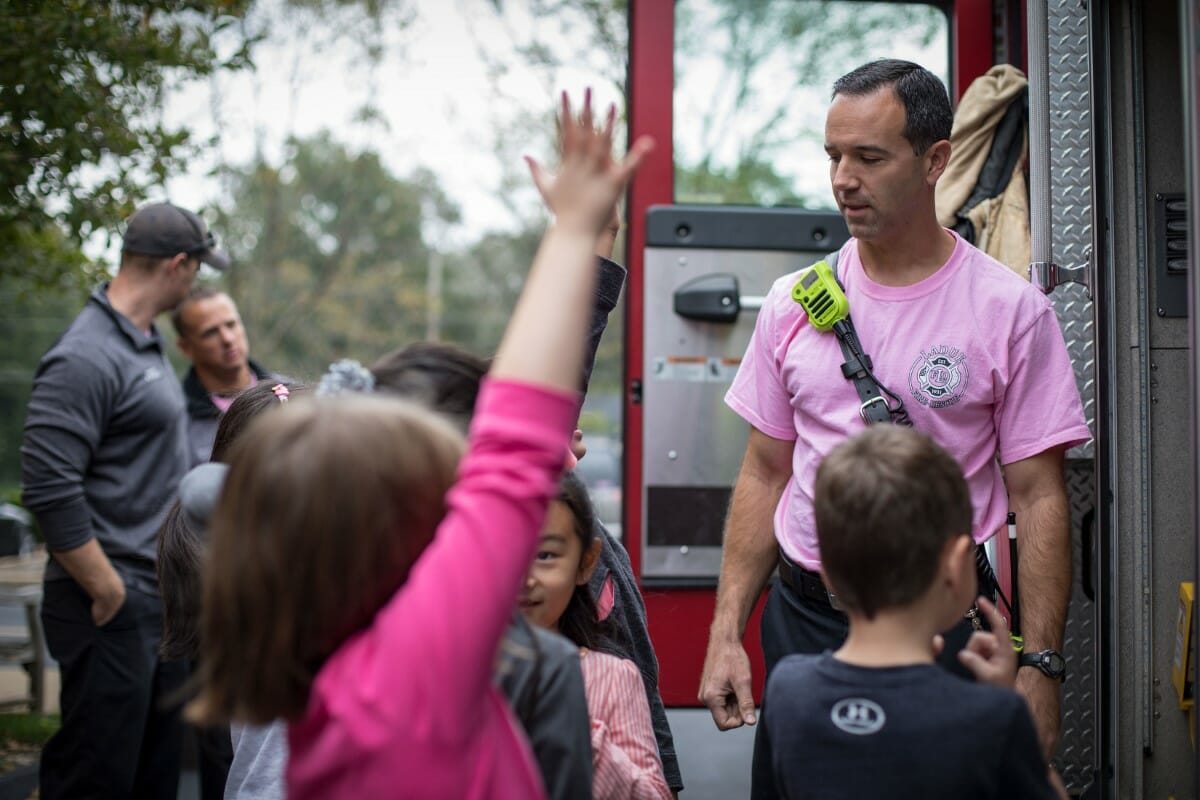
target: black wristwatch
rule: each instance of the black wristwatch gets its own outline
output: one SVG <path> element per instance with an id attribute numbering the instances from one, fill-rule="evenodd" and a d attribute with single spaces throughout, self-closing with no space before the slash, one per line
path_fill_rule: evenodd
<path id="1" fill-rule="evenodd" d="M 1052 648 L 1034 652 L 1024 652 L 1019 655 L 1018 663 L 1019 667 L 1031 666 L 1036 667 L 1049 677 L 1058 680 L 1064 680 L 1066 671 L 1066 665 L 1064 657 L 1057 651 Z"/>

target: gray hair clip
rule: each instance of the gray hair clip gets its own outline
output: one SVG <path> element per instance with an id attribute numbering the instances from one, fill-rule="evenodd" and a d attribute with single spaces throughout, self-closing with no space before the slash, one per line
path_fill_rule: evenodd
<path id="1" fill-rule="evenodd" d="M 342 359 L 330 365 L 326 373 L 321 379 L 315 394 L 320 397 L 327 397 L 349 392 L 369 393 L 374 390 L 375 383 L 374 376 L 357 361 L 350 359 Z"/>

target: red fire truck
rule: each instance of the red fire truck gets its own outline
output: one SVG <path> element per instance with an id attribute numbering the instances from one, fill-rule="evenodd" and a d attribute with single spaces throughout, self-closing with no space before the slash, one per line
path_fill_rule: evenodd
<path id="1" fill-rule="evenodd" d="M 1074 794 L 1089 797 L 1196 797 L 1196 764 L 1190 731 L 1192 640 L 1187 585 L 1197 574 L 1197 331 L 1196 326 L 1200 178 L 1200 0 L 947 0 L 940 2 L 630 0 L 629 134 L 654 136 L 659 146 L 630 190 L 624 404 L 624 537 L 644 592 L 667 706 L 695 706 L 720 562 L 722 522 L 749 429 L 721 401 L 752 332 L 757 304 L 776 277 L 811 263 L 843 243 L 847 234 L 827 189 L 820 128 L 832 79 L 872 57 L 909 57 L 944 75 L 954 100 L 995 64 L 1014 64 L 1028 76 L 1028 175 L 1032 278 L 1053 299 L 1072 357 L 1093 440 L 1067 453 L 1075 564 L 1066 646 L 1069 674 L 1063 693 L 1063 737 L 1056 764 Z M 755 621 L 745 637 L 755 662 L 757 698 L 763 678 Z M 688 299 L 705 290 L 724 307 L 698 314 Z M 1006 546 L 992 553 L 1002 579 L 1009 569 Z M 886 14 L 905 23 L 889 29 Z"/>

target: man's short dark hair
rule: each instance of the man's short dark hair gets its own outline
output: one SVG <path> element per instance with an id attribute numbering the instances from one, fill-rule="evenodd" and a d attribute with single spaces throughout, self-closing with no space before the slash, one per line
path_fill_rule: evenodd
<path id="1" fill-rule="evenodd" d="M 872 618 L 881 610 L 909 605 L 925 593 L 935 579 L 939 558 L 948 539 L 971 533 L 972 509 L 968 487 L 959 464 L 928 436 L 909 428 L 878 424 L 837 446 L 824 460 L 817 472 L 814 503 L 822 570 L 843 607 Z"/>
<path id="2" fill-rule="evenodd" d="M 892 86 L 905 110 L 906 120 L 903 135 L 912 145 L 916 155 L 921 155 L 936 142 L 950 139 L 953 121 L 953 114 L 946 89 L 940 80 L 928 70 L 912 62 L 895 59 L 880 59 L 863 65 L 838 79 L 834 84 L 832 96 L 844 95 L 857 96 L 869 95 L 886 86 Z"/>
<path id="3" fill-rule="evenodd" d="M 209 299 L 226 293 L 210 286 L 194 285 L 185 296 L 171 312 L 170 317 L 171 322 L 179 338 L 187 335 L 183 321 L 183 313 L 185 308 L 193 303 Z"/>

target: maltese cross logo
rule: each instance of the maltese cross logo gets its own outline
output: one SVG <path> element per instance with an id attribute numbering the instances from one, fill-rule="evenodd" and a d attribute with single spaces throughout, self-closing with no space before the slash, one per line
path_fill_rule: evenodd
<path id="1" fill-rule="evenodd" d="M 957 348 L 943 345 L 934 347 L 928 351 L 922 350 L 910 369 L 909 382 L 911 393 L 918 402 L 933 409 L 944 408 L 955 404 L 962 398 L 968 383 L 968 372 L 965 353 Z"/>

